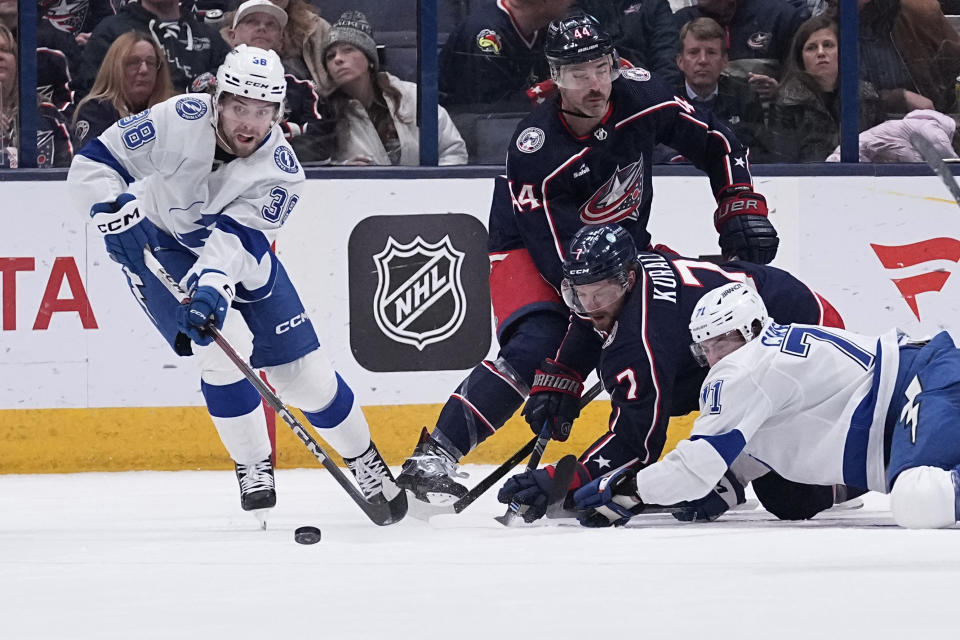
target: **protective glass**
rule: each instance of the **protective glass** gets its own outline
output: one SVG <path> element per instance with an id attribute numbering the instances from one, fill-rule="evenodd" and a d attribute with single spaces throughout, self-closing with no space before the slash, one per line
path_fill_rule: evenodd
<path id="1" fill-rule="evenodd" d="M 710 338 L 708 338 L 701 342 L 695 342 L 690 345 L 691 353 L 698 364 L 703 367 L 710 367 L 708 356 L 713 358 L 715 362 L 736 350 L 745 344 L 745 340 L 738 330 L 734 330 L 724 334 Z"/>
<path id="2" fill-rule="evenodd" d="M 566 278 L 561 282 L 561 293 L 564 301 L 570 309 L 579 314 L 588 314 L 605 308 L 617 302 L 625 293 L 627 289 L 626 279 L 620 275 L 593 283 L 581 285 L 575 285 Z"/>
<path id="3" fill-rule="evenodd" d="M 554 75 L 554 81 L 561 88 L 573 90 L 585 90 L 611 83 L 619 77 L 620 71 L 612 55 L 608 54 L 600 58 L 582 63 L 562 65 Z"/>

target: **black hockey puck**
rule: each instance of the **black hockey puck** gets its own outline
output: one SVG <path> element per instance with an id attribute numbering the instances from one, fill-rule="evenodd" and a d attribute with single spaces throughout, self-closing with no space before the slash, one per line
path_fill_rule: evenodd
<path id="1" fill-rule="evenodd" d="M 300 544 L 308 545 L 318 543 L 321 539 L 321 532 L 319 528 L 312 526 L 301 526 L 295 530 L 295 541 Z"/>

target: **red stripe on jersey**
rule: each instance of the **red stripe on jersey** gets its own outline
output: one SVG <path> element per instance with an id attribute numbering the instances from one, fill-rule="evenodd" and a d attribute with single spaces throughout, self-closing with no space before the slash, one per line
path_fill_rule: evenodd
<path id="1" fill-rule="evenodd" d="M 464 397 L 454 392 L 451 397 L 458 399 L 466 405 L 483 423 L 492 433 L 496 433 L 496 429 L 491 424 L 477 409 L 477 408 Z"/>
<path id="2" fill-rule="evenodd" d="M 645 350 L 650 367 L 650 377 L 655 391 L 653 407 L 653 415 L 644 444 L 646 456 L 641 462 L 647 465 L 650 461 L 651 453 L 649 447 L 649 440 L 653 433 L 658 421 L 660 413 L 660 386 L 657 379 L 655 364 L 652 350 L 649 343 L 647 335 L 647 319 L 649 311 L 649 305 L 643 304 L 641 333 Z M 644 272 L 641 294 L 643 300 L 647 300 L 648 280 L 648 275 Z"/>
<path id="3" fill-rule="evenodd" d="M 581 158 L 592 149 L 590 147 L 586 147 L 570 158 L 546 177 L 541 186 L 541 192 L 543 196 L 543 205 L 549 229 L 557 250 L 558 256 L 561 261 L 564 259 L 564 250 L 559 239 L 550 209 L 549 202 L 549 197 L 547 194 L 548 183 L 569 166 Z"/>
<path id="4" fill-rule="evenodd" d="M 679 104 L 675 101 L 670 101 L 651 106 L 624 119 L 615 124 L 613 128 L 618 129 L 636 119 L 658 110 L 670 107 L 675 107 L 680 108 Z"/>

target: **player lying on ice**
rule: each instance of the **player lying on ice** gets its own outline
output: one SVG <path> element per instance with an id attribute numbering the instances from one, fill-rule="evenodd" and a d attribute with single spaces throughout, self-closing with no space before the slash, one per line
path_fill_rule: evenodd
<path id="1" fill-rule="evenodd" d="M 612 401 L 609 430 L 583 453 L 571 490 L 614 470 L 647 466 L 661 458 L 670 418 L 697 410 L 699 389 L 707 372 L 691 356 L 688 319 L 704 291 L 735 282 L 752 281 L 778 321 L 843 326 L 839 315 L 828 303 L 791 274 L 777 268 L 743 261 L 715 264 L 660 251 L 637 251 L 629 233 L 616 223 L 582 228 L 574 235 L 562 265 L 564 278 L 560 289 L 571 313 L 567 333 L 554 357 L 542 362 L 523 413 L 535 433 L 548 424 L 553 439 L 566 440 L 578 412 L 583 380 L 595 366 Z M 713 519 L 735 503 L 743 501 L 743 486 L 752 480 L 758 497 L 768 510 L 785 519 L 806 519 L 835 504 L 834 486 L 812 487 L 786 481 L 759 464 L 729 475 L 715 492 L 712 485 L 694 498 L 707 498 L 677 515 L 686 519 Z M 522 515 L 527 522 L 542 516 L 552 480 L 552 467 L 526 472 L 508 480 L 498 496 L 504 502 L 516 501 L 527 507 Z"/>
<path id="2" fill-rule="evenodd" d="M 376 501 L 399 491 L 370 437 L 368 425 L 351 390 L 327 360 L 293 283 L 270 246 L 301 196 L 305 174 L 279 128 L 286 88 L 282 63 L 275 52 L 241 44 L 228 55 L 217 73 L 216 95 L 191 94 L 174 97 L 146 111 L 120 120 L 78 152 L 67 181 L 95 229 L 104 235 L 108 255 L 121 265 L 133 294 L 154 325 L 179 356 L 196 355 L 206 407 L 236 468 L 242 508 L 263 518 L 276 501 L 271 445 L 259 394 L 204 329 L 211 322 L 255 367 L 263 370 L 284 400 L 302 409 L 308 420 L 347 462 L 367 500 Z M 192 298 L 181 306 L 145 263 L 145 245 L 172 276 L 179 279 Z"/>
<path id="3" fill-rule="evenodd" d="M 841 483 L 889 494 L 894 521 L 907 528 L 939 528 L 953 525 L 960 515 L 960 351 L 945 331 L 928 341 L 914 342 L 894 331 L 878 336 L 800 324 L 779 325 L 770 318 L 759 294 L 740 283 L 715 289 L 705 294 L 691 316 L 692 351 L 711 367 L 700 394 L 701 411 L 691 435 L 661 461 L 638 471 L 623 469 L 578 489 L 574 501 L 585 511 L 580 522 L 589 526 L 623 523 L 650 504 L 670 504 L 699 496 L 715 485 L 734 461 L 746 458 L 762 462 L 786 478 L 805 483 Z"/>

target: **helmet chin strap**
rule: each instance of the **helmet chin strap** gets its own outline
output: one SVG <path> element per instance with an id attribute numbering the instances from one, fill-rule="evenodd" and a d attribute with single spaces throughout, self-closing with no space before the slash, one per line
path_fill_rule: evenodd
<path id="1" fill-rule="evenodd" d="M 566 109 L 562 106 L 562 101 L 560 97 L 557 98 L 558 104 L 557 108 L 560 112 L 569 115 L 576 117 L 586 119 L 590 119 L 599 118 L 602 116 L 595 116 L 589 115 L 579 110 L 573 111 Z M 609 105 L 610 101 L 609 96 L 607 100 L 605 106 Z"/>

